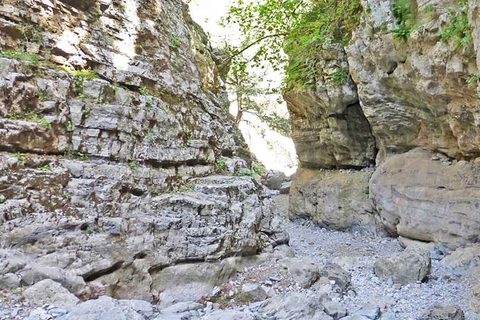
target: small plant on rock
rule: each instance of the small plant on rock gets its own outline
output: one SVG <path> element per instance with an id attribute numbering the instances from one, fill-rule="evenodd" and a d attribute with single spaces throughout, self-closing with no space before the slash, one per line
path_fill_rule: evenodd
<path id="1" fill-rule="evenodd" d="M 225 172 L 227 170 L 228 166 L 225 158 L 221 157 L 217 159 L 215 165 L 215 171 L 220 172 Z"/>
<path id="2" fill-rule="evenodd" d="M 19 164 L 22 165 L 24 165 L 26 161 L 26 159 L 25 155 L 19 152 L 16 153 L 12 155 L 19 160 Z"/>
<path id="3" fill-rule="evenodd" d="M 48 164 L 41 166 L 37 168 L 39 170 L 45 172 L 51 172 L 52 170 L 49 164 Z"/>
<path id="4" fill-rule="evenodd" d="M 0 52 L 0 56 L 8 58 L 15 59 L 23 61 L 25 61 L 34 65 L 39 65 L 42 60 L 38 55 L 22 51 L 8 50 L 1 50 Z"/>
<path id="5" fill-rule="evenodd" d="M 407 41 L 410 35 L 412 28 L 410 21 L 414 18 L 414 14 L 412 10 L 411 4 L 411 0 L 394 0 L 392 7 L 392 11 L 396 21 L 397 25 L 392 31 L 393 36 L 403 41 Z"/>
<path id="6" fill-rule="evenodd" d="M 136 162 L 132 161 L 127 163 L 129 164 L 128 165 L 130 169 L 134 170 L 138 168 L 138 164 Z"/>
<path id="7" fill-rule="evenodd" d="M 139 88 L 139 93 L 142 95 L 147 95 L 149 94 L 148 89 L 144 86 L 143 86 Z"/>
<path id="8" fill-rule="evenodd" d="M 263 168 L 257 163 L 253 162 L 252 165 L 252 169 L 254 173 L 260 176 L 263 176 L 264 174 Z"/>
<path id="9" fill-rule="evenodd" d="M 466 79 L 466 83 L 469 85 L 477 85 L 479 81 L 480 77 L 480 72 L 475 72 L 477 73 L 470 74 Z"/>
<path id="10" fill-rule="evenodd" d="M 448 11 L 449 21 L 444 28 L 440 33 L 440 37 L 443 42 L 447 42 L 452 41 L 457 48 L 462 47 L 468 46 L 472 44 L 472 39 L 471 30 L 467 14 L 468 14 L 468 0 L 460 0 L 459 3 L 459 8 L 457 9 L 450 8 Z"/>
<path id="11" fill-rule="evenodd" d="M 332 78 L 334 83 L 339 86 L 342 85 L 346 84 L 350 78 L 350 74 L 346 71 L 344 69 L 340 68 L 334 73 Z"/>

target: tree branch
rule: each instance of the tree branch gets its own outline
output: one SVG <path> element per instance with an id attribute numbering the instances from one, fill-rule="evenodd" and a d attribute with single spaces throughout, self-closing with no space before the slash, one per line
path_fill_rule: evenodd
<path id="1" fill-rule="evenodd" d="M 273 34 L 270 34 L 262 37 L 252 42 L 243 48 L 241 50 L 237 51 L 230 56 L 228 58 L 225 62 L 222 63 L 222 67 L 224 67 L 229 64 L 228 63 L 232 61 L 233 58 L 241 54 L 253 46 L 257 44 L 266 39 L 274 37 L 278 37 L 287 36 L 287 33 L 277 33 Z"/>

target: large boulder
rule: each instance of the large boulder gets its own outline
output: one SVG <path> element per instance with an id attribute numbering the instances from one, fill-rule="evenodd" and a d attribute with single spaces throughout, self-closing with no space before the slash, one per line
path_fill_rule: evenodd
<path id="1" fill-rule="evenodd" d="M 289 216 L 292 219 L 299 217 L 308 217 L 320 225 L 337 230 L 350 230 L 361 231 L 374 234 L 381 229 L 369 200 L 369 190 L 368 183 L 372 172 L 364 171 L 342 170 L 343 171 L 325 170 L 316 170 L 301 168 L 297 172 L 290 191 Z"/>
<path id="2" fill-rule="evenodd" d="M 388 157 L 384 163 L 377 168 L 370 181 L 370 196 L 385 228 L 393 235 L 400 235 L 408 238 L 426 241 L 442 242 L 451 245 L 457 245 L 476 241 L 480 232 L 480 217 L 477 212 L 480 205 L 480 164 L 462 161 L 449 165 L 449 162 L 442 162 L 429 151 L 418 148 L 407 153 Z"/>

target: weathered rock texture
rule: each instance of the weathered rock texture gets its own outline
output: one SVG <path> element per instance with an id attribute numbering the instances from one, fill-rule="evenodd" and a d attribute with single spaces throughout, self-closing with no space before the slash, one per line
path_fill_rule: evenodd
<path id="1" fill-rule="evenodd" d="M 287 91 L 284 95 L 291 116 L 292 134 L 301 167 L 314 168 L 327 168 L 360 167 L 368 166 L 375 160 L 375 143 L 368 123 L 360 107 L 355 83 L 350 78 L 341 80 L 341 85 L 335 79 L 335 74 L 342 74 L 347 73 L 348 67 L 347 58 L 345 52 L 341 46 L 333 45 L 318 53 L 317 57 L 319 73 L 313 88 L 297 89 L 293 88 Z"/>
<path id="2" fill-rule="evenodd" d="M 227 115 L 216 64 L 203 32 L 190 20 L 185 4 L 176 0 L 138 2 L 129 0 L 109 1 L 26 1 L 5 0 L 0 5 L 0 103 L 0 247 L 9 249 L 1 252 L 0 279 L 8 286 L 18 282 L 29 285 L 45 279 L 53 279 L 73 293 L 87 298 L 106 293 L 115 297 L 158 300 L 172 279 L 183 274 L 168 271 L 172 265 L 207 263 L 197 270 L 208 270 L 212 275 L 205 282 L 211 286 L 233 273 L 217 260 L 233 256 L 252 255 L 266 247 L 287 241 L 261 186 L 249 177 L 214 176 L 221 155 L 231 157 L 242 166 L 250 161 L 233 123 Z"/>
<path id="3" fill-rule="evenodd" d="M 315 170 L 302 168 L 297 171 L 290 191 L 289 214 L 291 218 L 300 217 L 307 217 L 321 225 L 337 230 L 347 230 L 362 231 L 370 233 L 375 233 L 382 229 L 373 209 L 368 200 L 370 172 L 356 171 Z"/>
<path id="4" fill-rule="evenodd" d="M 376 172 L 370 184 L 370 194 L 374 202 L 374 209 L 389 233 L 421 240 L 445 242 L 454 245 L 478 240 L 478 195 L 476 191 L 480 186 L 477 176 L 480 151 L 480 92 L 478 68 L 480 64 L 480 26 L 478 1 L 467 1 L 466 7 L 459 1 L 402 1 L 410 4 L 403 30 L 409 29 L 409 37 L 395 36 L 402 28 L 393 11 L 396 1 L 367 0 L 362 2 L 364 8 L 360 24 L 353 33 L 350 44 L 345 48 L 346 56 L 335 46 L 323 48 L 318 55 L 319 77 L 314 90 L 290 91 L 285 96 L 292 114 L 292 123 L 301 167 L 367 166 L 378 148 L 377 166 L 386 161 Z M 328 199 L 339 199 L 336 195 L 345 192 L 341 202 L 364 208 L 370 206 L 366 201 L 358 203 L 358 193 L 352 191 L 355 184 L 345 184 L 341 178 L 332 183 L 323 184 L 324 172 L 306 175 L 300 171 L 292 188 L 291 216 L 305 215 L 324 225 L 344 228 L 362 219 L 363 209 L 344 211 L 342 204 L 335 211 L 334 206 L 341 201 L 333 201 L 328 206 L 322 205 L 326 194 L 334 194 Z M 454 160 L 461 161 L 450 167 L 428 160 L 432 156 L 420 151 L 389 160 L 389 156 L 407 152 L 420 146 L 446 158 L 445 164 Z M 355 108 L 366 121 L 364 126 L 342 114 L 345 107 L 359 104 L 362 108 Z M 335 83 L 332 78 L 340 68 L 350 71 L 351 79 L 343 84 Z M 343 126 L 320 125 L 318 120 L 342 119 Z M 470 23 L 464 36 L 460 31 L 462 27 L 454 24 L 467 16 Z M 449 39 L 442 39 L 440 35 L 447 30 L 456 34 Z M 345 136 L 348 128 L 355 128 L 354 134 Z M 369 137 L 370 133 L 376 139 L 374 144 Z M 331 128 L 341 128 L 340 133 Z M 316 151 L 321 144 L 322 152 Z"/>
<path id="5" fill-rule="evenodd" d="M 429 251 L 422 248 L 409 247 L 402 252 L 388 257 L 383 257 L 377 260 L 374 265 L 374 270 L 376 274 L 380 279 L 385 280 L 392 279 L 394 282 L 402 284 L 415 283 L 420 281 L 422 282 L 427 280 L 431 269 L 431 260 Z"/>
<path id="6" fill-rule="evenodd" d="M 391 31 L 397 27 L 390 1 L 365 1 L 370 10 L 365 10 L 363 22 L 354 35 L 351 45 L 347 49 L 350 71 L 357 86 L 360 103 L 374 134 L 381 157 L 389 153 L 401 153 L 418 146 L 440 151 L 452 157 L 470 159 L 480 156 L 480 109 L 478 109 L 480 102 L 475 83 L 469 86 L 465 81 L 479 69 L 475 58 L 478 54 L 470 44 L 459 48 L 453 39 L 447 42 L 441 41 L 439 33 L 448 27 L 454 13 L 459 11 L 459 1 L 420 1 L 411 1 L 412 20 L 407 22 L 407 26 L 417 25 L 419 28 L 411 28 L 411 36 L 405 41 L 395 37 Z M 478 33 L 478 3 L 471 1 L 470 16 L 475 18 L 470 21 L 474 30 L 472 42 L 478 47 L 479 40 Z"/>
<path id="7" fill-rule="evenodd" d="M 428 151 L 421 149 L 415 149 L 405 154 L 389 157 L 377 170 L 370 181 L 371 198 L 386 229 L 392 234 L 425 241 L 432 241 L 458 245 L 468 242 L 476 242 L 480 233 L 480 218 L 478 214 L 480 206 L 480 195 L 478 187 L 480 183 L 480 166 L 466 161 L 462 161 L 449 165 L 438 160 L 432 160 L 433 155 Z"/>

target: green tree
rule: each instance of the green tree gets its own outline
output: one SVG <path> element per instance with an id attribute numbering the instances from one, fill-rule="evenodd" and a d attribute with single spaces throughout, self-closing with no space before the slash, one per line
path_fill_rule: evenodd
<path id="1" fill-rule="evenodd" d="M 252 50 L 250 63 L 260 65 L 262 61 L 268 61 L 275 70 L 284 69 L 286 77 L 286 84 L 290 86 L 310 86 L 315 83 L 316 67 L 316 52 L 322 48 L 325 43 L 334 42 L 348 43 L 352 32 L 359 22 L 362 11 L 361 0 L 268 0 L 254 1 L 236 0 L 230 8 L 228 13 L 224 20 L 224 24 L 236 24 L 239 28 L 244 37 L 243 45 L 233 50 L 227 62 L 235 64 L 235 58 L 242 55 L 247 51 Z M 284 53 L 289 56 L 286 60 Z"/>

